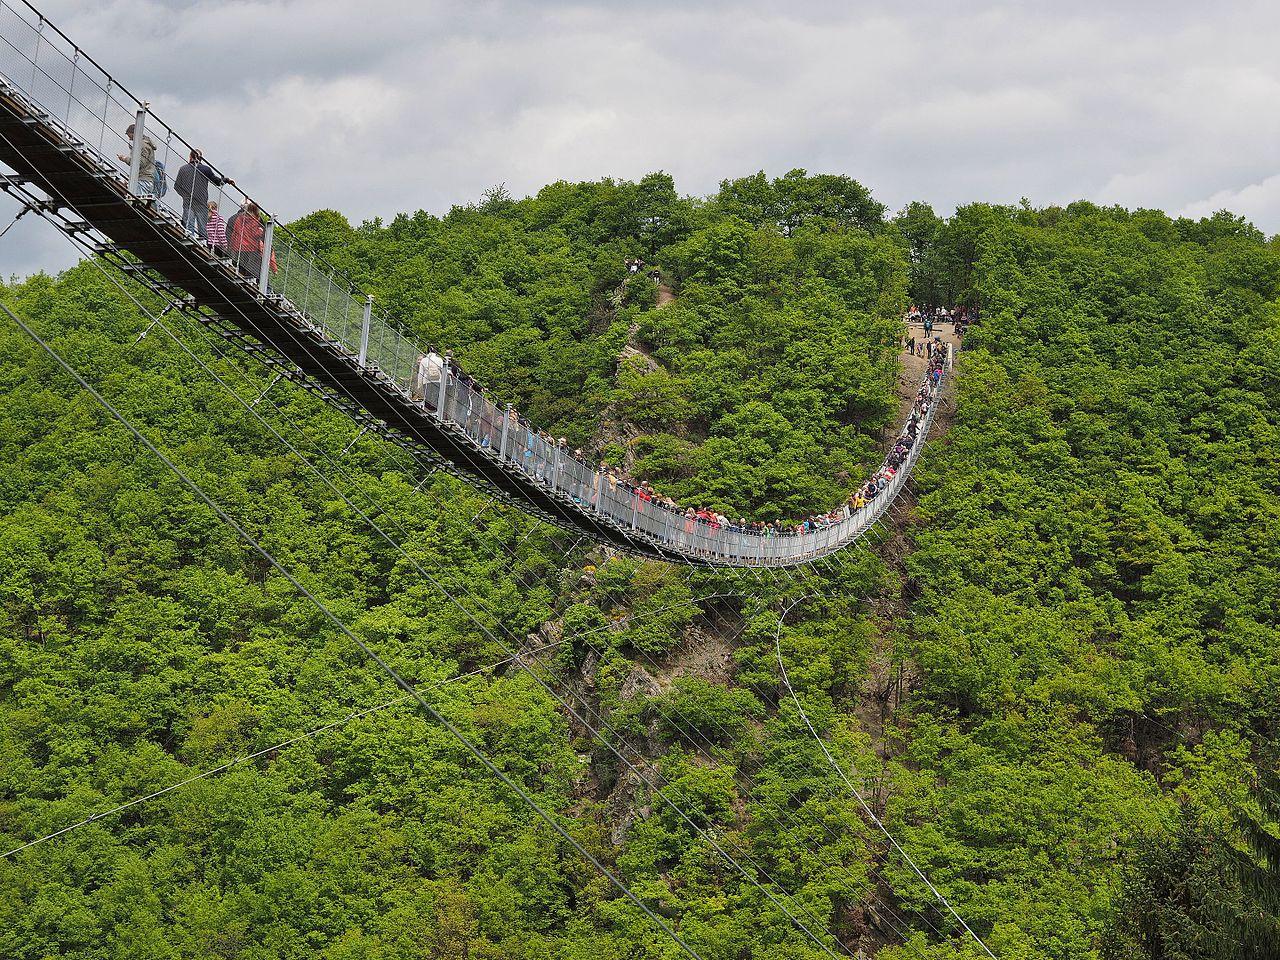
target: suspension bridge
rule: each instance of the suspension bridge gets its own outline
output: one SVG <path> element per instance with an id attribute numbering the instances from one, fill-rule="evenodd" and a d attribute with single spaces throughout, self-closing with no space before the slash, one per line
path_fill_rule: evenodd
<path id="1" fill-rule="evenodd" d="M 159 194 L 144 176 L 143 137 L 155 145 L 155 158 L 172 172 L 187 160 L 192 146 L 24 0 L 0 0 L 0 161 L 16 172 L 0 177 L 0 189 L 52 224 L 88 255 L 110 262 L 164 298 L 170 310 L 185 314 L 282 378 L 293 381 L 421 461 L 455 473 L 497 499 L 587 540 L 691 567 L 771 568 L 748 576 L 791 576 L 787 569 L 819 562 L 867 536 L 905 490 L 938 406 L 930 402 L 907 456 L 889 483 L 871 502 L 824 527 L 793 535 L 763 535 L 758 531 L 698 522 L 610 479 L 524 419 L 509 405 L 495 403 L 460 367 L 441 361 L 424 384 L 420 359 L 443 353 L 416 343 L 406 331 L 376 310 L 373 298 L 270 214 L 264 216 L 261 247 L 247 260 L 220 255 L 196 235 L 176 193 Z M 438 722 L 694 960 L 702 960 L 696 950 L 422 697 L 424 688 L 402 677 L 129 422 L 20 318 L 10 317 L 260 554 L 396 684 L 399 696 L 46 834 L 0 854 L 8 856 L 375 711 L 411 702 Z M 540 663 L 537 650 L 517 650 L 489 634 L 507 656 L 477 673 L 511 662 L 524 670 L 712 847 L 721 858 L 755 886 L 827 957 L 853 955 L 811 910 L 775 883 L 750 857 L 729 850 L 695 823 L 628 755 L 630 749 L 603 716 L 599 722 L 613 737 L 606 737 L 527 662 Z M 945 911 L 988 957 L 992 952 L 901 848 L 848 780 L 844 782 Z M 229 182 L 216 186 L 215 198 L 223 210 L 245 207 L 251 198 Z M 808 726 L 809 722 L 785 672 L 779 638 L 774 637 L 782 679 Z M 890 909 L 889 924 L 904 942 L 907 924 Z M 448 589 L 419 567 L 420 574 L 451 597 Z M 836 773 L 844 774 L 822 745 Z"/>
<path id="2" fill-rule="evenodd" d="M 496 403 L 461 367 L 441 358 L 424 380 L 422 359 L 446 353 L 415 342 L 403 328 L 378 312 L 371 296 L 271 215 L 264 214 L 261 244 L 252 257 L 234 258 L 216 252 L 192 231 L 176 190 L 159 197 L 143 166 L 143 143 L 149 139 L 166 171 L 176 171 L 191 155 L 192 145 L 30 5 L 0 0 L 0 160 L 16 173 L 0 179 L 0 188 L 73 239 L 87 253 L 113 262 L 234 346 L 343 411 L 361 426 L 459 475 L 496 497 L 550 523 L 637 555 L 702 566 L 785 567 L 807 564 L 848 547 L 872 529 L 907 483 L 937 409 L 931 402 L 909 453 L 886 488 L 859 509 L 842 508 L 840 519 L 801 533 L 776 533 L 701 521 L 680 508 L 672 509 L 578 457 L 507 405 Z M 243 208 L 251 198 L 227 182 L 213 192 L 223 211 Z"/>

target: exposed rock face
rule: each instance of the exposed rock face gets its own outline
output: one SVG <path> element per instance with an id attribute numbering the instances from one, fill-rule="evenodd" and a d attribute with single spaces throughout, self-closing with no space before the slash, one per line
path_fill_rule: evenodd
<path id="1" fill-rule="evenodd" d="M 619 692 L 620 698 L 625 701 L 633 699 L 638 695 L 649 696 L 656 696 L 661 694 L 663 690 L 662 686 L 642 667 L 635 665 L 632 670 L 622 682 Z"/>

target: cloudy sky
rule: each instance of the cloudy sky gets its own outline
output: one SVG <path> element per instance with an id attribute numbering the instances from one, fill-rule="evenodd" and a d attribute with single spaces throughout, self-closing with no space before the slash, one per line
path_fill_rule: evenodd
<path id="1" fill-rule="evenodd" d="M 467 0 L 39 0 L 48 17 L 277 214 L 288 218 L 327 205 L 359 220 L 421 209 L 439 214 L 502 181 L 519 196 L 558 179 L 635 178 L 658 168 L 670 172 L 682 193 L 707 194 L 721 178 L 796 168 L 852 174 L 894 209 L 917 198 L 945 212 L 970 200 L 1064 202 L 1079 198 L 1200 215 L 1225 207 L 1252 218 L 1266 233 L 1280 233 L 1280 5 L 1274 3 L 1104 2 L 884 2 L 649 0 L 643 3 Z M 0 274 L 67 265 L 69 248 L 51 229 L 30 217 L 0 242 Z M 0 217 L 5 224 L 17 207 L 0 197 Z"/>

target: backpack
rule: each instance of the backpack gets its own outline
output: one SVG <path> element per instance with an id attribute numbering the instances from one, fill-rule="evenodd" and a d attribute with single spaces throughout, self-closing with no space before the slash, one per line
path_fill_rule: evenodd
<path id="1" fill-rule="evenodd" d="M 164 162 L 157 160 L 154 163 L 155 169 L 154 180 L 155 196 L 162 197 L 167 194 L 168 185 Z"/>

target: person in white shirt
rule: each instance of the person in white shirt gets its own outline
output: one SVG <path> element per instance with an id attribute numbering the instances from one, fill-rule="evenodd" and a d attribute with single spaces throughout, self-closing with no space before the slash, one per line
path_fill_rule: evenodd
<path id="1" fill-rule="evenodd" d="M 438 389 L 445 370 L 445 361 L 439 354 L 432 351 L 425 354 L 420 354 L 417 363 L 417 373 L 411 397 L 416 400 L 434 399 L 436 394 L 428 392 L 433 385 Z"/>

